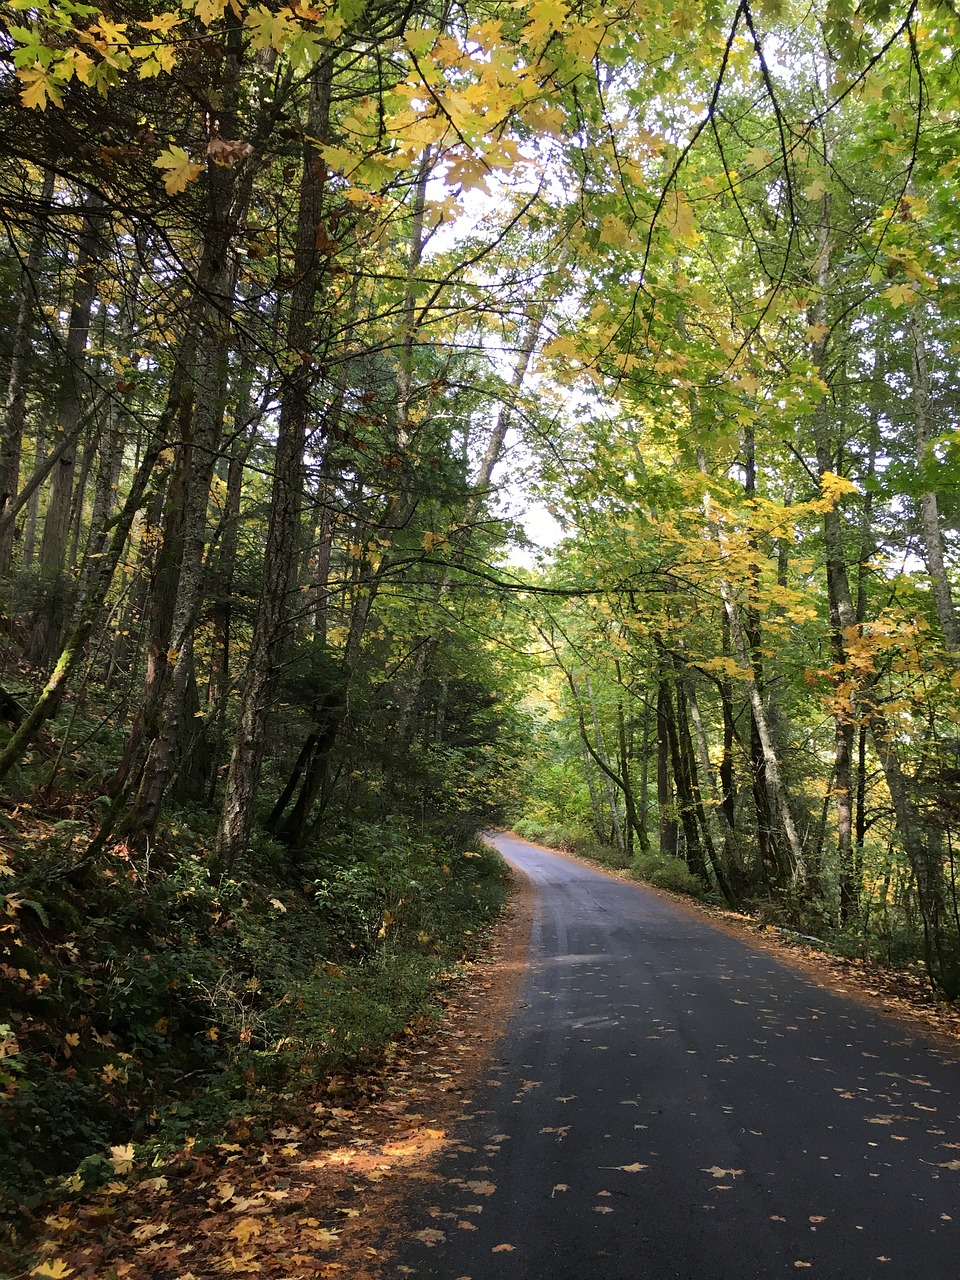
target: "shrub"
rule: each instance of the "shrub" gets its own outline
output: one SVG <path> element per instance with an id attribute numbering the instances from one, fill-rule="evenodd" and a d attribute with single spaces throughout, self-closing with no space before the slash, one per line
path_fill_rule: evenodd
<path id="1" fill-rule="evenodd" d="M 647 853 L 636 855 L 631 862 L 630 871 L 633 878 L 647 883 L 659 888 L 702 899 L 704 886 L 698 877 L 693 874 L 681 859 L 659 854 Z"/>

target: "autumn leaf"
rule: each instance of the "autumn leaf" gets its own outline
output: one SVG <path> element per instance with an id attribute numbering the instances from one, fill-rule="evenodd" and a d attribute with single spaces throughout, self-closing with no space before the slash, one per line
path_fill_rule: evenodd
<path id="1" fill-rule="evenodd" d="M 431 1228 L 426 1228 L 412 1233 L 412 1237 L 420 1241 L 432 1249 L 436 1244 L 444 1242 L 446 1237 L 444 1232 Z"/>
<path id="2" fill-rule="evenodd" d="M 716 1166 L 705 1168 L 702 1171 L 706 1172 L 716 1179 L 722 1179 L 728 1177 L 734 1177 L 742 1175 L 744 1171 L 741 1169 L 726 1169 Z"/>
<path id="3" fill-rule="evenodd" d="M 52 73 L 38 61 L 32 68 L 17 70 L 16 75 L 25 84 L 20 94 L 21 102 L 25 107 L 43 110 L 51 102 L 58 107 L 63 105 L 60 88 Z"/>
<path id="4" fill-rule="evenodd" d="M 191 161 L 189 156 L 183 148 L 178 146 L 172 146 L 162 151 L 153 164 L 164 171 L 164 186 L 167 194 L 173 195 L 182 192 L 190 182 L 194 181 L 204 172 L 204 166 Z"/>
<path id="5" fill-rule="evenodd" d="M 225 0 L 197 0 L 193 11 L 205 27 L 209 27 L 217 19 L 222 16 L 225 6 Z"/>
<path id="6" fill-rule="evenodd" d="M 30 1275 L 45 1280 L 63 1280 L 74 1273 L 74 1268 L 70 1267 L 64 1260 L 57 1258 L 43 1263 L 31 1270 Z"/>
<path id="7" fill-rule="evenodd" d="M 888 299 L 891 305 L 895 309 L 905 305 L 910 305 L 917 299 L 917 293 L 910 285 L 897 283 L 884 290 L 882 296 Z"/>
<path id="8" fill-rule="evenodd" d="M 511 1252 L 515 1251 L 515 1246 L 508 1243 L 504 1243 L 497 1246 L 493 1247 L 492 1252 L 496 1253 L 507 1252 Z"/>
<path id="9" fill-rule="evenodd" d="M 237 1222 L 229 1234 L 238 1240 L 241 1245 L 246 1244 L 252 1238 L 262 1233 L 263 1223 L 257 1219 L 246 1217 Z"/>
<path id="10" fill-rule="evenodd" d="M 124 1146 L 110 1146 L 110 1156 L 114 1171 L 120 1175 L 128 1172 L 134 1167 L 134 1144 L 128 1144 Z"/>

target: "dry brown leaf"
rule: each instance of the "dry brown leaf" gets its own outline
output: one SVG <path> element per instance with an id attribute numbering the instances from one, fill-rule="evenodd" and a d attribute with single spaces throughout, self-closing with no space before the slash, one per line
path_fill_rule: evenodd
<path id="1" fill-rule="evenodd" d="M 497 1246 L 493 1247 L 492 1252 L 497 1253 L 515 1251 L 515 1246 L 508 1243 L 504 1243 Z"/>
<path id="2" fill-rule="evenodd" d="M 417 1239 L 429 1247 L 433 1247 L 437 1244 L 446 1240 L 445 1233 L 436 1229 L 430 1228 L 426 1228 L 412 1233 L 412 1238 Z"/>

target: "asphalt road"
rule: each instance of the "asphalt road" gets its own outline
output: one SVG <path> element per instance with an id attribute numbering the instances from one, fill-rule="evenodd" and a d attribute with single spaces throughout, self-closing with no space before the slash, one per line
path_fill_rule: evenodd
<path id="1" fill-rule="evenodd" d="M 735 1280 L 809 1274 L 812 1280 L 960 1280 L 960 1051 L 956 1054 L 836 994 L 637 886 L 605 876 L 500 834 L 493 841 L 509 861 L 532 879 L 536 893 L 529 971 L 514 1019 L 456 1145 L 407 1227 L 407 1244 L 387 1275 L 439 1280 Z"/>

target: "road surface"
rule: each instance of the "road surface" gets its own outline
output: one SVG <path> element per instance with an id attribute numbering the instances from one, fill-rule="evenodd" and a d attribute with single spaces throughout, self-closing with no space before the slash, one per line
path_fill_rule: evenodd
<path id="1" fill-rule="evenodd" d="M 387 1270 L 392 1280 L 737 1280 L 810 1274 L 811 1280 L 960 1280 L 960 1056 L 830 991 L 641 888 L 600 874 L 511 837 L 496 835 L 494 844 L 535 886 L 529 971 L 514 1019 L 452 1153 L 413 1210 L 400 1256 Z"/>

